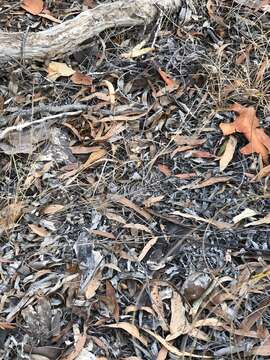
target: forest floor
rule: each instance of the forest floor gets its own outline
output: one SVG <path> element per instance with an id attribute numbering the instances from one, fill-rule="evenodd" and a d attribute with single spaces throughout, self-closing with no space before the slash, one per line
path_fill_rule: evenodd
<path id="1" fill-rule="evenodd" d="M 73 54 L 45 61 L 10 60 L 1 68 L 0 97 L 0 272 L 0 358 L 5 359 L 55 360 L 123 359 L 270 359 L 270 248 L 270 196 L 269 185 L 270 83 L 269 52 L 270 8 L 267 1 L 195 1 L 184 1 L 179 13 L 161 13 L 151 26 L 112 29 L 85 43 Z M 46 2 L 48 18 L 31 14 L 20 7 L 19 0 L 0 3 L 0 26 L 3 31 L 40 31 L 77 15 L 82 11 L 105 1 L 87 1 L 59 0 Z M 18 125 L 28 123 L 25 128 L 20 130 Z M 240 151 L 250 140 L 250 146 Z"/>

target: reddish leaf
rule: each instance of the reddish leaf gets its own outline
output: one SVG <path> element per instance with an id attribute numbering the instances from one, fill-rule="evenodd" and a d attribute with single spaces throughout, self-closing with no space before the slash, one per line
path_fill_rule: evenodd
<path id="1" fill-rule="evenodd" d="M 83 74 L 77 71 L 70 77 L 71 81 L 75 84 L 88 86 L 92 85 L 92 79 L 89 75 Z"/>
<path id="2" fill-rule="evenodd" d="M 166 176 L 171 176 L 172 173 L 171 172 L 170 168 L 166 165 L 162 164 L 158 164 L 158 167 L 161 172 Z"/>
<path id="3" fill-rule="evenodd" d="M 41 13 L 43 9 L 44 5 L 43 0 L 23 0 L 21 6 L 22 8 L 33 15 L 37 15 Z"/>
<path id="4" fill-rule="evenodd" d="M 238 132 L 242 133 L 246 138 L 250 142 L 240 150 L 242 154 L 246 154 L 256 153 L 261 154 L 262 158 L 265 163 L 268 163 L 268 156 L 270 149 L 270 137 L 266 134 L 262 128 L 259 128 L 259 121 L 256 116 L 256 112 L 254 107 L 245 107 L 240 104 L 236 103 L 230 108 L 237 113 L 236 118 L 232 123 L 221 123 L 220 127 L 224 135 L 229 135 Z"/>

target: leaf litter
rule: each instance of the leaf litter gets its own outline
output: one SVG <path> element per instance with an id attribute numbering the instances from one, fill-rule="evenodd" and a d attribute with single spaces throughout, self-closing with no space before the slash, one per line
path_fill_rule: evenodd
<path id="1" fill-rule="evenodd" d="M 119 35 L 114 28 L 86 44 L 75 53 L 42 62 L 33 60 L 16 63 L 11 59 L 3 71 L 0 99 L 1 174 L 0 231 L 1 235 L 0 334 L 0 356 L 7 360 L 15 358 L 49 359 L 168 359 L 174 357 L 207 358 L 269 358 L 269 164 L 269 108 L 267 100 L 269 63 L 265 50 L 267 46 L 268 2 L 238 2 L 231 3 L 207 1 L 203 3 L 183 4 L 179 15 L 158 16 L 152 30 L 139 28 L 123 29 Z M 88 6 L 91 10 L 97 2 L 38 2 L 25 1 L 17 4 L 5 3 L 0 21 L 2 31 L 34 32 L 46 29 L 75 16 Z"/>

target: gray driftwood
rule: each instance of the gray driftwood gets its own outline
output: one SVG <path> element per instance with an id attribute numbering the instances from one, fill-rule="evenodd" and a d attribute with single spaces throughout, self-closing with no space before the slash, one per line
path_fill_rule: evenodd
<path id="1" fill-rule="evenodd" d="M 74 18 L 52 27 L 47 30 L 34 33 L 26 33 L 0 32 L 0 62 L 19 58 L 30 59 L 53 58 L 53 57 L 74 51 L 83 42 L 99 34 L 104 30 L 117 27 L 145 25 L 151 23 L 159 11 L 174 11 L 181 6 L 182 0 L 123 0 L 98 6 L 93 9 L 85 11 Z"/>

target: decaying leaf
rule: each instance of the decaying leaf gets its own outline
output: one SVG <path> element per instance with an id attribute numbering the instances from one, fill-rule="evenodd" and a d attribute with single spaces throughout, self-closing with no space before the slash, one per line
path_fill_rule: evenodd
<path id="1" fill-rule="evenodd" d="M 120 329 L 124 330 L 137 339 L 145 346 L 147 346 L 147 339 L 139 333 L 139 332 L 138 328 L 134 325 L 127 322 L 118 322 L 120 323 L 106 325 L 106 327 L 108 327 L 116 329 Z"/>
<path id="2" fill-rule="evenodd" d="M 113 200 L 116 202 L 121 204 L 133 210 L 148 220 L 152 219 L 151 218 L 151 216 L 148 212 L 141 208 L 137 205 L 131 201 L 126 198 L 122 196 L 120 196 L 116 195 L 118 196 L 113 196 Z"/>
<path id="3" fill-rule="evenodd" d="M 99 136 L 101 135 L 96 136 L 94 140 L 97 141 L 106 141 L 110 139 L 112 137 L 119 134 L 125 130 L 126 128 L 126 127 L 123 123 L 119 122 L 121 123 L 116 123 L 107 131 L 105 135 Z"/>
<path id="4" fill-rule="evenodd" d="M 22 202 L 14 202 L 3 208 L 0 212 L 0 232 L 2 231 L 6 231 L 10 229 L 12 229 L 16 222 L 19 218 L 21 216 L 24 205 L 24 203 Z"/>
<path id="5" fill-rule="evenodd" d="M 164 305 L 162 301 L 162 299 L 160 295 L 159 289 L 157 285 L 154 285 L 152 289 L 151 290 L 151 295 L 152 307 L 158 316 L 158 317 L 160 324 L 160 325 L 164 331 L 168 331 L 169 330 L 165 316 L 164 309 Z"/>
<path id="6" fill-rule="evenodd" d="M 256 153 L 261 154 L 263 160 L 266 164 L 268 161 L 268 156 L 270 149 L 270 137 L 266 134 L 262 128 L 259 128 L 259 121 L 256 116 L 256 112 L 253 106 L 247 107 L 243 106 L 236 102 L 229 110 L 236 112 L 236 119 L 231 123 L 221 123 L 220 127 L 224 135 L 229 135 L 238 132 L 242 133 L 246 138 L 250 142 L 240 150 L 242 154 L 246 154 Z"/>
<path id="7" fill-rule="evenodd" d="M 186 213 L 184 213 L 177 211 L 172 212 L 173 215 L 176 215 L 184 217 L 184 218 L 193 219 L 196 221 L 203 222 L 210 224 L 222 230 L 222 229 L 226 229 L 231 228 L 231 224 L 219 221 L 212 219 L 203 218 L 199 216 Z"/>
<path id="8" fill-rule="evenodd" d="M 264 217 L 256 221 L 249 223 L 243 226 L 247 227 L 252 226 L 257 226 L 261 225 L 270 224 L 270 213 L 268 214 Z"/>
<path id="9" fill-rule="evenodd" d="M 81 85 L 90 86 L 92 83 L 92 79 L 89 75 L 83 74 L 77 71 L 75 72 L 74 72 L 70 79 L 74 84 Z"/>
<path id="10" fill-rule="evenodd" d="M 146 208 L 150 207 L 155 204 L 160 202 L 164 197 L 163 195 L 159 195 L 161 196 L 151 197 L 147 199 L 143 201 L 145 202 L 143 202 L 145 207 L 148 207 Z"/>
<path id="11" fill-rule="evenodd" d="M 196 189 L 206 187 L 211 186 L 218 183 L 228 182 L 231 178 L 229 177 L 212 177 L 208 179 L 203 181 L 202 182 L 191 187 L 192 189 Z"/>
<path id="12" fill-rule="evenodd" d="M 93 276 L 86 285 L 84 289 L 84 292 L 86 299 L 90 299 L 95 295 L 96 291 L 100 285 L 102 277 L 102 270 L 100 269 L 98 269 Z"/>
<path id="13" fill-rule="evenodd" d="M 196 137 L 187 136 L 176 134 L 173 138 L 174 142 L 179 146 L 184 145 L 194 146 L 199 146 L 205 143 L 206 140 L 204 139 L 199 139 Z"/>
<path id="14" fill-rule="evenodd" d="M 248 45 L 243 51 L 242 50 L 240 54 L 236 59 L 236 64 L 239 65 L 244 63 L 247 58 L 248 58 L 250 53 L 253 48 L 253 44 Z M 243 0 L 245 1 L 247 0 Z"/>
<path id="15" fill-rule="evenodd" d="M 87 337 L 85 333 L 81 333 L 83 334 L 79 334 L 75 340 L 74 349 L 70 354 L 62 358 L 64 360 L 75 360 L 79 355 L 83 349 L 86 342 Z"/>
<path id="16" fill-rule="evenodd" d="M 230 136 L 226 145 L 226 146 L 225 150 L 223 154 L 220 158 L 220 171 L 224 171 L 227 167 L 231 161 L 234 155 L 235 150 L 237 145 L 237 140 L 234 136 Z"/>
<path id="17" fill-rule="evenodd" d="M 146 225 L 137 223 L 128 223 L 123 226 L 123 228 L 132 229 L 148 232 L 148 233 L 152 234 L 152 232 Z"/>
<path id="18" fill-rule="evenodd" d="M 37 15 L 41 13 L 44 7 L 44 3 L 43 0 L 23 0 L 21 4 L 21 7 L 25 10 L 33 15 Z"/>
<path id="19" fill-rule="evenodd" d="M 75 71 L 65 63 L 55 62 L 54 61 L 49 63 L 48 68 L 47 70 L 48 74 L 47 78 L 53 81 L 57 80 L 58 78 L 62 76 L 65 77 L 69 77 L 74 74 L 75 74 Z"/>
<path id="20" fill-rule="evenodd" d="M 257 215 L 259 214 L 255 211 L 251 209 L 247 208 L 244 210 L 239 214 L 233 217 L 233 221 L 235 225 L 237 223 L 244 219 L 252 217 L 256 215 Z"/>
<path id="21" fill-rule="evenodd" d="M 52 204 L 47 206 L 43 209 L 42 213 L 46 215 L 49 215 L 54 214 L 61 211 L 65 208 L 65 206 L 60 204 Z"/>
<path id="22" fill-rule="evenodd" d="M 262 60 L 262 61 L 259 67 L 256 77 L 255 81 L 256 83 L 260 83 L 263 79 L 265 72 L 269 66 L 269 60 L 267 56 Z"/>

